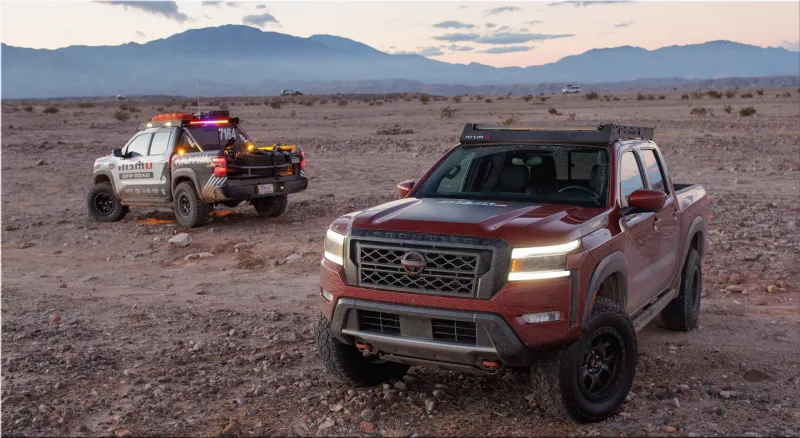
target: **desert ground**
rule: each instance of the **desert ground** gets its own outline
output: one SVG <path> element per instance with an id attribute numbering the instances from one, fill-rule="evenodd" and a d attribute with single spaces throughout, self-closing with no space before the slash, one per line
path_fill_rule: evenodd
<path id="1" fill-rule="evenodd" d="M 633 91 L 591 101 L 580 96 L 488 97 L 422 101 L 416 96 L 362 96 L 337 105 L 342 96 L 284 98 L 281 109 L 265 105 L 265 98 L 200 98 L 202 109 L 226 105 L 260 143 L 298 144 L 307 152 L 309 191 L 291 196 L 287 214 L 271 220 L 258 218 L 251 206 L 219 207 L 209 225 L 189 231 L 194 241 L 186 248 L 171 247 L 167 240 L 179 231 L 169 210 L 136 207 L 119 223 L 99 223 L 89 219 L 86 203 L 94 159 L 124 144 L 142 121 L 158 112 L 177 112 L 188 99 L 154 98 L 2 102 L 2 430 L 8 435 L 89 436 L 163 435 L 374 436 L 458 435 L 699 436 L 800 436 L 800 89 L 764 90 L 740 90 L 729 99 L 675 91 L 655 92 L 652 100 Z M 591 125 L 612 122 L 653 125 L 675 183 L 702 183 L 710 193 L 712 214 L 699 330 L 687 333 L 668 332 L 656 320 L 638 334 L 639 354 L 635 384 L 620 413 L 607 421 L 586 425 L 548 420 L 528 399 L 533 390 L 523 372 L 484 377 L 414 367 L 403 381 L 370 388 L 350 388 L 329 378 L 314 351 L 313 329 L 318 317 L 318 272 L 323 237 L 328 224 L 339 215 L 394 199 L 396 183 L 421 175 L 435 159 L 455 143 L 465 122 L 502 122 L 523 125 Z M 210 251 L 214 257 L 186 260 L 186 255 Z M 739 115 L 745 106 L 757 109 L 753 116 Z M 117 121 L 116 112 L 129 113 L 130 121 Z M 250 248 L 234 251 L 241 242 Z"/>

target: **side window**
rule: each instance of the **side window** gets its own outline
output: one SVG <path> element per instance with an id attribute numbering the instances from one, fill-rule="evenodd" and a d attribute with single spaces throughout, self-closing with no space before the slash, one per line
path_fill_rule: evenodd
<path id="1" fill-rule="evenodd" d="M 437 192 L 440 193 L 458 193 L 465 191 L 463 186 L 471 164 L 475 156 L 474 152 L 466 155 L 458 164 L 445 174 L 438 187 Z"/>
<path id="2" fill-rule="evenodd" d="M 152 143 L 151 143 L 149 155 L 161 155 L 165 153 L 168 147 L 169 143 L 170 135 L 170 131 L 162 131 L 156 132 L 153 136 Z"/>
<path id="3" fill-rule="evenodd" d="M 622 205 L 627 207 L 627 198 L 635 190 L 644 188 L 645 184 L 638 164 L 638 160 L 633 152 L 625 152 L 622 156 L 619 173 L 622 196 Z"/>
<path id="4" fill-rule="evenodd" d="M 649 149 L 642 151 L 645 169 L 649 180 L 654 190 L 661 190 L 668 194 L 669 192 L 666 184 L 663 170 L 655 150 Z"/>
<path id="5" fill-rule="evenodd" d="M 147 155 L 149 147 L 152 134 L 148 133 L 146 134 L 142 134 L 136 137 L 128 144 L 123 152 L 123 154 L 128 156 L 129 158 L 134 157 Z"/>

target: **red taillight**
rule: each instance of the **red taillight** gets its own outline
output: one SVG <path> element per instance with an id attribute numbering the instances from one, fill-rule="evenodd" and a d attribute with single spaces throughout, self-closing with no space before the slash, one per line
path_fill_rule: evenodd
<path id="1" fill-rule="evenodd" d="M 213 171 L 215 176 L 220 177 L 227 177 L 227 161 L 225 157 L 212 157 L 211 161 L 215 166 Z"/>
<path id="2" fill-rule="evenodd" d="M 306 167 L 305 152 L 301 151 L 300 153 L 301 157 L 300 167 L 303 171 Z"/>

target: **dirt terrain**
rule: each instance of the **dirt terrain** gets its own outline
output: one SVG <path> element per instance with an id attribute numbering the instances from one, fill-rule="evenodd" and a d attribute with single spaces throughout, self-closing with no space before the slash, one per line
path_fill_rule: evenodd
<path id="1" fill-rule="evenodd" d="M 298 98 L 274 110 L 262 98 L 220 99 L 242 120 L 249 134 L 263 143 L 299 144 L 308 154 L 309 191 L 291 197 L 287 214 L 271 221 L 257 217 L 251 206 L 217 209 L 210 225 L 189 231 L 194 241 L 186 248 L 171 247 L 166 239 L 179 232 L 169 211 L 135 207 L 122 222 L 107 224 L 89 220 L 85 201 L 94 159 L 125 143 L 141 121 L 160 111 L 178 112 L 183 100 L 134 99 L 128 103 L 138 109 L 126 123 L 114 119 L 118 101 L 2 102 L 2 426 L 4 434 L 103 436 L 149 435 L 396 436 L 427 435 L 581 435 L 795 436 L 800 435 L 800 106 L 798 89 L 781 89 L 751 97 L 682 99 L 679 91 L 662 92 L 664 99 L 636 100 L 636 92 L 616 93 L 606 101 L 559 95 L 548 100 L 513 98 L 445 100 L 354 100 L 339 106 L 333 98 L 305 107 Z M 533 391 L 523 373 L 481 376 L 413 368 L 403 381 L 372 388 L 349 388 L 330 379 L 315 354 L 312 331 L 317 320 L 318 268 L 325 228 L 336 216 L 393 199 L 395 183 L 418 176 L 444 151 L 454 144 L 465 122 L 499 122 L 502 118 L 518 124 L 557 125 L 618 122 L 654 125 L 675 182 L 703 183 L 712 198 L 709 253 L 704 262 L 704 298 L 699 329 L 690 333 L 667 332 L 656 320 L 638 334 L 640 356 L 634 388 L 620 414 L 603 423 L 586 425 L 556 422 L 543 418 L 527 396 Z M 186 260 L 189 253 L 212 252 L 214 257 Z M 739 110 L 752 105 L 758 113 L 740 117 Z M 441 116 L 445 106 L 456 110 L 449 119 Z M 60 111 L 42 113 L 51 104 Z M 707 114 L 689 114 L 701 106 Z"/>

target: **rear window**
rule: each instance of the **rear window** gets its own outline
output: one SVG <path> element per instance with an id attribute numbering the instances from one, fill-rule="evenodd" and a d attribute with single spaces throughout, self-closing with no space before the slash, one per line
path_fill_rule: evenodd
<path id="1" fill-rule="evenodd" d="M 237 126 L 223 125 L 225 126 L 193 126 L 184 128 L 198 144 L 203 151 L 210 151 L 223 149 L 229 144 L 233 144 L 237 149 L 243 147 L 249 140 L 242 130 Z"/>

